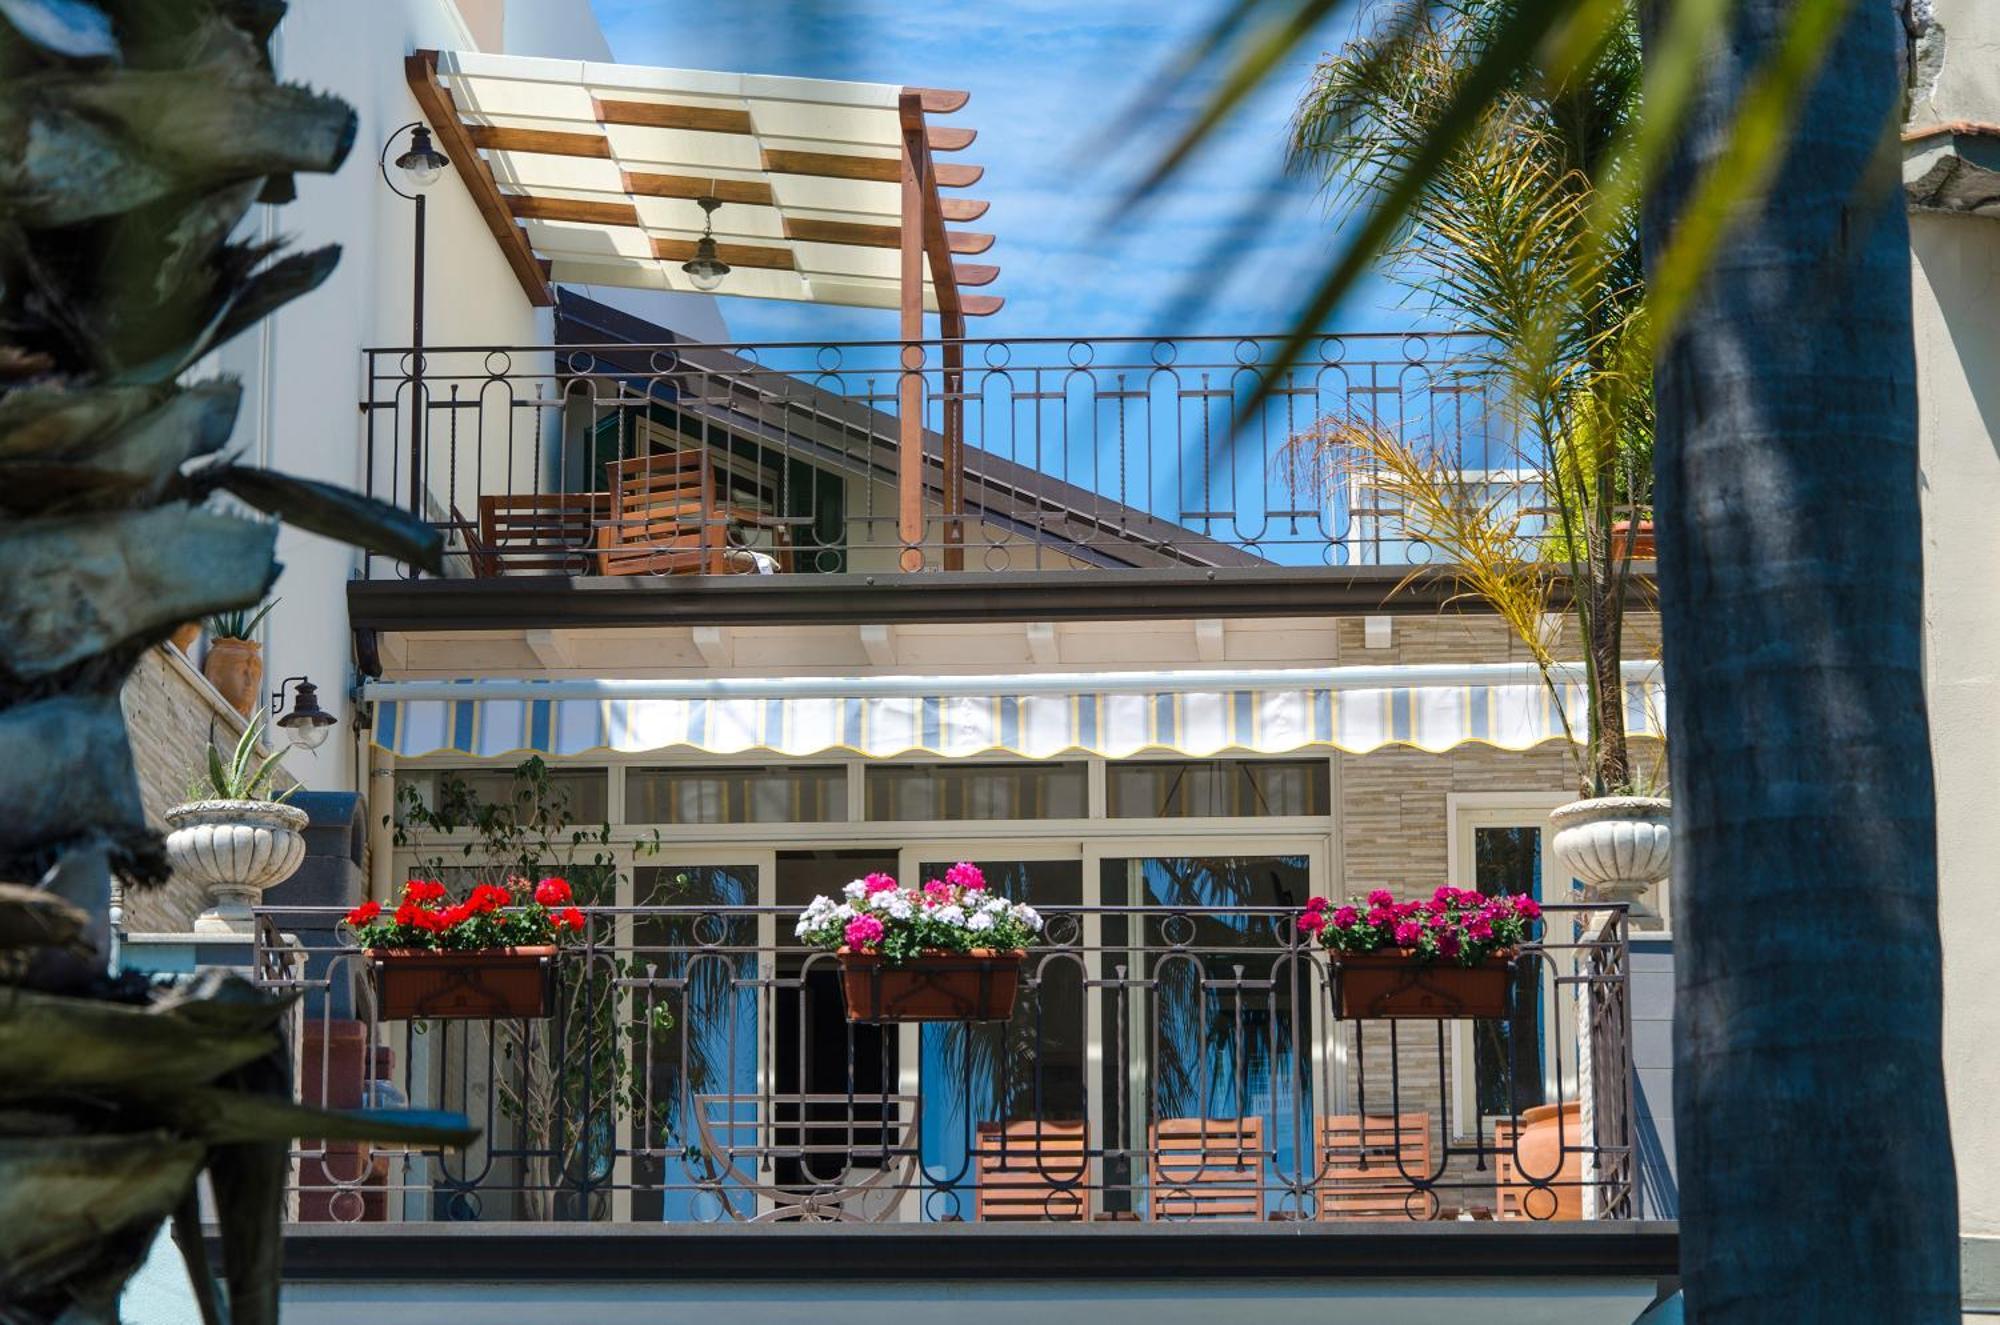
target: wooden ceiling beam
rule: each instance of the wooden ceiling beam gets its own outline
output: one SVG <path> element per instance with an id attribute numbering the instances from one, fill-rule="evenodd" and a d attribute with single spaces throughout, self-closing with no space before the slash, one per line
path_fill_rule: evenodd
<path id="1" fill-rule="evenodd" d="M 510 267 L 530 304 L 541 308 L 554 305 L 553 290 L 523 228 L 516 222 L 490 169 L 465 131 L 452 96 L 438 78 L 436 50 L 418 50 L 405 59 L 406 83 Z"/>
<path id="2" fill-rule="evenodd" d="M 489 150 L 581 157 L 597 159 L 612 159 L 609 139 L 601 135 L 540 130 L 488 125 L 475 125 L 470 128 L 471 141 L 478 147 Z"/>
<path id="3" fill-rule="evenodd" d="M 636 207 L 631 204 L 545 197 L 534 195 L 509 194 L 504 196 L 512 215 L 518 218 L 576 222 L 593 224 L 638 227 L 640 223 Z"/>
<path id="4" fill-rule="evenodd" d="M 922 88 L 904 88 L 904 94 L 914 94 L 918 97 L 920 106 L 925 114 L 949 114 L 961 109 L 969 102 L 970 93 L 965 91 Z"/>
<path id="5" fill-rule="evenodd" d="M 1004 305 L 1005 301 L 1003 297 L 988 295 L 966 295 L 961 297 L 961 307 L 966 316 L 980 317 L 989 316 L 999 311 Z"/>
<path id="6" fill-rule="evenodd" d="M 764 182 L 631 172 L 623 172 L 623 184 L 626 192 L 635 196 L 666 197 L 692 200 L 711 194 L 724 203 L 761 206 L 777 206 L 772 186 Z"/>
<path id="7" fill-rule="evenodd" d="M 900 181 L 900 165 L 897 159 L 830 153 L 799 152 L 786 150 L 766 149 L 763 153 L 763 167 L 771 173 L 800 175 L 892 183 Z M 983 175 L 984 167 L 952 164 L 933 164 L 932 171 L 936 185 L 943 187 L 965 187 L 977 182 Z"/>
<path id="8" fill-rule="evenodd" d="M 975 221 L 983 217 L 990 207 L 990 203 L 986 200 L 953 197 L 940 199 L 940 207 L 943 219 L 952 222 L 968 222 Z"/>
<path id="9" fill-rule="evenodd" d="M 600 123 L 676 129 L 705 132 L 747 134 L 755 132 L 749 111 L 716 106 L 698 106 L 667 103 L 593 99 L 595 114 Z"/>
<path id="10" fill-rule="evenodd" d="M 796 241 L 892 248 L 900 246 L 900 227 L 896 225 L 855 223 L 793 218 L 786 218 L 784 224 L 786 237 Z M 992 247 L 996 237 L 991 234 L 948 230 L 947 239 L 952 253 L 970 255 L 983 253 Z"/>
<path id="11" fill-rule="evenodd" d="M 997 265 L 982 264 L 952 263 L 955 283 L 962 286 L 983 286 L 992 283 L 999 275 L 1001 270 Z"/>
<path id="12" fill-rule="evenodd" d="M 790 271 L 796 270 L 792 250 L 783 247 L 737 244 L 718 241 L 716 248 L 719 259 L 733 267 L 761 268 Z M 685 262 L 694 258 L 697 241 L 655 236 L 652 241 L 655 257 L 668 261 Z"/>

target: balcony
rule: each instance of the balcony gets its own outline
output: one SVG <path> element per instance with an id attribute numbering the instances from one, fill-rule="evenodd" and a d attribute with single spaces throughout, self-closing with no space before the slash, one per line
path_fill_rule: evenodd
<path id="1" fill-rule="evenodd" d="M 485 1132 L 466 1154 L 300 1142 L 290 1171 L 288 1217 L 296 1226 L 556 1222 L 581 1225 L 1058 1225 L 1401 1226 L 1447 1220 L 1577 1229 L 1652 1219 L 1636 1160 L 1626 920 L 1619 908 L 1547 906 L 1544 942 L 1522 949 L 1513 967 L 1506 1021 L 1340 1019 L 1341 965 L 1296 935 L 1292 909 L 1239 904 L 1046 906 L 1047 942 L 1030 954 L 1014 1016 L 1004 1023 L 854 1024 L 845 1020 L 833 959 L 787 942 L 798 908 L 746 905 L 717 870 L 667 870 L 683 903 L 591 909 L 582 940 L 559 959 L 550 1017 L 534 1020 L 381 1022 L 363 956 L 340 940 L 331 908 L 265 909 L 260 918 L 255 967 L 261 985 L 302 995 L 292 1027 L 300 1098 L 335 1108 L 390 1101 L 465 1111 Z"/>
<path id="2" fill-rule="evenodd" d="M 565 302 L 556 346 L 426 349 L 418 373 L 407 349 L 367 350 L 362 405 L 369 494 L 418 512 L 447 532 L 452 579 L 528 581 L 545 590 L 553 577 L 653 582 L 870 579 L 923 571 L 1007 579 L 1008 573 L 1150 572 L 1152 578 L 1204 581 L 1360 567 L 1388 567 L 1386 584 L 1428 555 L 1359 479 L 1324 482 L 1286 446 L 1326 415 L 1358 416 L 1461 455 L 1489 487 L 1527 484 L 1493 436 L 1492 407 L 1468 343 L 1444 336 L 1360 335 L 1322 338 L 1275 377 L 1276 338 L 1044 339 L 709 346 L 623 339 L 661 331 L 584 300 Z M 409 567 L 371 557 L 369 578 L 409 578 Z"/>

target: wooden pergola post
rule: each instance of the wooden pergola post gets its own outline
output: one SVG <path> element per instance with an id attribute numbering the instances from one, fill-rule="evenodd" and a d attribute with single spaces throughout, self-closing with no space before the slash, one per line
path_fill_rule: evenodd
<path id="1" fill-rule="evenodd" d="M 899 435 L 898 486 L 898 531 L 902 547 L 898 564 L 904 572 L 924 569 L 923 460 L 924 403 L 923 376 L 923 244 L 928 158 L 923 141 L 923 115 L 920 96 L 905 90 L 899 104 L 901 119 L 900 334 L 903 344 L 900 354 L 898 397 Z"/>
<path id="2" fill-rule="evenodd" d="M 926 261 L 937 296 L 943 342 L 940 355 L 943 447 L 941 456 L 942 564 L 947 571 L 964 569 L 963 358 L 965 316 L 931 156 L 922 93 L 906 89 L 900 96 L 902 209 L 899 242 L 901 258 L 901 338 L 904 342 L 899 385 L 899 529 L 902 570 L 924 569 L 923 450 L 926 360 L 923 347 L 924 275 Z"/>

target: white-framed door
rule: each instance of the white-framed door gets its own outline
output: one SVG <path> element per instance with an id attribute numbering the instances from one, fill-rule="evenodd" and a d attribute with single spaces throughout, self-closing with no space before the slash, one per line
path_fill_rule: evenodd
<path id="1" fill-rule="evenodd" d="M 1496 1052 L 1516 1054 L 1515 1102 L 1524 1108 L 1536 1103 L 1576 1099 L 1578 1074 L 1576 1022 L 1569 1010 L 1575 987 L 1557 982 L 1575 976 L 1575 949 L 1564 947 L 1551 954 L 1538 970 L 1534 1018 L 1517 1018 L 1515 1024 L 1455 1022 L 1451 1042 L 1451 1136 L 1470 1140 L 1473 1120 L 1482 1116 L 1481 1104 L 1509 1103 L 1492 1096 L 1497 1087 L 1489 1080 L 1482 1085 L 1482 1056 L 1489 1066 Z M 1549 811 L 1574 799 L 1573 793 L 1559 792 L 1454 793 L 1447 796 L 1450 878 L 1454 886 L 1529 893 L 1541 903 L 1571 901 L 1573 886 L 1550 847 Z M 1532 1090 L 1522 1090 L 1520 1049 L 1497 1037 L 1533 1033 L 1535 1045 L 1525 1058 L 1540 1075 Z M 1509 1111 L 1483 1112 L 1489 1134 L 1492 1119 Z M 1476 1036 L 1496 1037 L 1481 1049 Z M 1544 926 L 1566 923 L 1552 918 Z"/>

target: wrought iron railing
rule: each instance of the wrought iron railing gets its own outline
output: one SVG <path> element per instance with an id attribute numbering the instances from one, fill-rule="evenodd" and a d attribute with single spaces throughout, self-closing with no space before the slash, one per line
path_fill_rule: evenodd
<path id="1" fill-rule="evenodd" d="M 1047 943 L 1030 953 L 1014 1013 L 1008 1022 L 870 1026 L 846 1021 L 833 958 L 788 943 L 795 909 L 749 906 L 599 908 L 559 962 L 550 1014 L 541 1020 L 382 1022 L 374 1014 L 371 970 L 324 909 L 266 910 L 254 969 L 264 986 L 302 994 L 292 1029 L 301 1099 L 332 1107 L 401 1102 L 467 1111 L 485 1135 L 465 1153 L 302 1141 L 293 1157 L 291 1218 L 305 1222 L 436 1220 L 1337 1220 L 1638 1218 L 1626 922 L 1622 909 L 1548 906 L 1544 940 L 1514 958 L 1506 1020 L 1342 1020 L 1340 962 L 1298 939 L 1290 911 L 1259 907 L 1080 906 L 1048 909 Z"/>
<path id="2" fill-rule="evenodd" d="M 1364 474 L 1337 473 L 1296 443 L 1326 419 L 1364 421 L 1451 456 L 1486 500 L 1538 504 L 1535 480 L 1519 462 L 1469 342 L 1448 336 L 1357 335 L 1320 338 L 1295 365 L 1276 371 L 1277 338 L 1062 339 L 742 345 L 614 344 L 426 349 L 419 366 L 407 349 L 365 351 L 364 459 L 369 491 L 446 528 L 458 575 L 813 573 L 1409 564 L 1431 558 Z M 902 472 L 905 432 L 921 439 L 921 472 Z M 409 575 L 409 568 L 374 558 L 371 576 Z"/>

